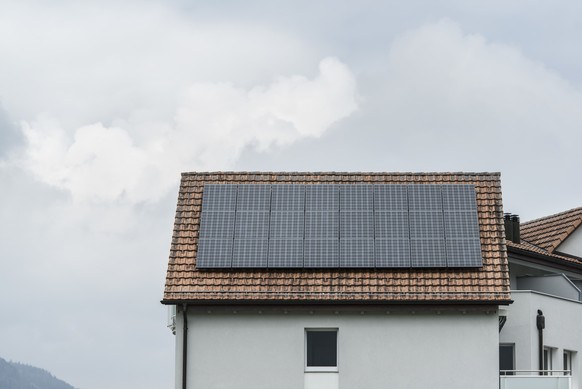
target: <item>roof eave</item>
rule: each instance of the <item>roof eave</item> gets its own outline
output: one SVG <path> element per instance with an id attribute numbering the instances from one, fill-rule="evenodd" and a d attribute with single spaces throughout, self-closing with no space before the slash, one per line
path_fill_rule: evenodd
<path id="1" fill-rule="evenodd" d="M 556 268 L 562 270 L 572 271 L 582 273 L 582 263 L 578 264 L 564 261 L 551 255 L 546 255 L 525 249 L 507 245 L 507 248 L 510 258 L 513 257 L 513 258 L 532 262 L 543 265 L 548 265 Z"/>

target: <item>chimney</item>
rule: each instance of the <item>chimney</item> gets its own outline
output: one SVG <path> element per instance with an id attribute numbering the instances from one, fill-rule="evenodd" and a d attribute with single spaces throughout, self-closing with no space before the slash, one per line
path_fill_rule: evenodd
<path id="1" fill-rule="evenodd" d="M 514 215 L 507 212 L 504 216 L 504 223 L 505 227 L 506 239 L 514 243 L 520 244 L 520 219 L 518 215 Z"/>
<path id="2" fill-rule="evenodd" d="M 520 219 L 518 215 L 512 215 L 511 219 L 513 224 L 513 237 L 512 241 L 515 243 L 520 244 Z"/>

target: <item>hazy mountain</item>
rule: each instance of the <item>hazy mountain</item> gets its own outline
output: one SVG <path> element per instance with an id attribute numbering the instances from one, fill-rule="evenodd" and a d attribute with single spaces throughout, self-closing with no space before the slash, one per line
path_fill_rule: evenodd
<path id="1" fill-rule="evenodd" d="M 55 377 L 47 371 L 39 368 L 19 363 L 5 361 L 4 359 L 0 358 L 0 389 L 75 389 L 74 387 Z"/>

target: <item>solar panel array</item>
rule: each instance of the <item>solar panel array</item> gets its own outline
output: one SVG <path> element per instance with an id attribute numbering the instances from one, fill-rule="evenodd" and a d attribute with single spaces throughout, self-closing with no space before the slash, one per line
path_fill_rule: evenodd
<path id="1" fill-rule="evenodd" d="M 323 184 L 304 185 L 296 184 L 206 184 L 204 188 L 197 258 L 197 268 L 415 268 L 482 267 L 482 261 L 475 186 L 463 184 L 359 184 L 355 185 Z"/>

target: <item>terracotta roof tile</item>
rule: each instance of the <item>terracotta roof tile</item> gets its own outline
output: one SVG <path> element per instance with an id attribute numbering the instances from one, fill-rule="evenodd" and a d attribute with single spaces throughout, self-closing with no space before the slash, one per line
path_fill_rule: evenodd
<path id="1" fill-rule="evenodd" d="M 582 208 L 576 208 L 567 211 L 541 218 L 526 222 L 521 224 L 521 239 L 550 253 L 554 251 L 576 228 L 582 224 Z"/>
<path id="2" fill-rule="evenodd" d="M 372 301 L 377 302 L 505 302 L 510 300 L 508 267 L 503 228 L 503 217 L 499 173 L 296 173 L 216 172 L 212 173 L 183 173 L 179 194 L 163 302 L 168 303 L 183 301 L 203 303 L 220 301 L 303 302 L 315 301 L 356 302 Z M 262 269 L 252 270 L 202 271 L 195 268 L 199 221 L 204 183 L 279 183 L 283 182 L 301 184 L 332 183 L 336 184 L 371 183 L 401 184 L 406 183 L 432 184 L 455 183 L 474 184 L 476 189 L 483 260 L 483 267 L 475 269 L 326 269 L 291 269 L 287 271 Z"/>

